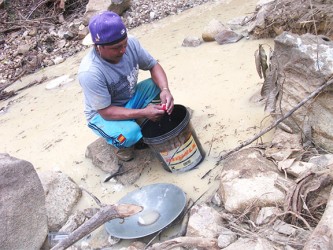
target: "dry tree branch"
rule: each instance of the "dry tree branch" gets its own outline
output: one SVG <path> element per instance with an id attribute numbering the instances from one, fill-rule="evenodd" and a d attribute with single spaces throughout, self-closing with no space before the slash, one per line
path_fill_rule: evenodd
<path id="1" fill-rule="evenodd" d="M 288 214 L 292 214 L 291 215 L 296 217 L 302 221 L 311 232 L 313 230 L 309 223 L 300 215 L 292 211 L 285 211 L 287 212 L 280 213 L 275 215 L 275 217 L 267 224 L 270 225 L 275 221 L 276 221 L 276 219 L 282 216 L 284 216 Z"/>
<path id="2" fill-rule="evenodd" d="M 50 0 L 43 0 L 45 1 L 40 1 L 35 8 L 32 9 L 26 18 L 28 20 L 33 13 L 34 12 L 42 5 L 45 3 L 46 3 Z"/>
<path id="3" fill-rule="evenodd" d="M 307 97 L 305 98 L 293 108 L 282 117 L 278 119 L 271 125 L 265 129 L 260 132 L 260 133 L 256 135 L 251 139 L 242 143 L 241 145 L 221 156 L 219 160 L 215 165 L 219 165 L 221 161 L 227 157 L 231 154 L 246 146 L 250 144 L 274 128 L 281 122 L 290 116 L 297 110 L 307 102 L 322 91 L 324 89 L 328 86 L 333 83 L 333 79 L 331 79 L 324 84 L 318 88 Z"/>
<path id="4" fill-rule="evenodd" d="M 62 250 L 66 249 L 82 238 L 90 233 L 108 221 L 117 218 L 123 218 L 128 217 L 142 211 L 142 206 L 131 204 L 118 204 L 110 205 L 102 204 L 100 200 L 94 195 L 90 192 L 82 187 L 80 188 L 86 192 L 90 196 L 91 196 L 100 208 L 98 212 L 87 221 L 75 230 L 69 234 L 67 238 L 64 239 L 54 246 L 51 250 Z"/>
<path id="5" fill-rule="evenodd" d="M 206 173 L 201 179 L 205 178 L 208 174 L 211 171 L 217 167 L 221 162 L 223 160 L 230 156 L 232 154 L 238 151 L 242 148 L 249 145 L 268 132 L 277 126 L 277 125 L 290 116 L 307 102 L 317 95 L 327 87 L 333 83 L 333 79 L 331 77 L 329 80 L 314 91 L 300 102 L 293 108 L 283 116 L 275 121 L 275 122 L 265 129 L 263 130 L 252 138 L 242 143 L 238 146 L 232 150 L 229 151 L 221 156 L 220 155 L 220 159 L 216 162 L 215 167 L 214 167 L 207 172 Z"/>
<path id="6" fill-rule="evenodd" d="M 61 241 L 55 246 L 50 250 L 64 250 L 69 247 L 82 238 L 108 221 L 117 218 L 122 218 L 130 216 L 142 211 L 142 207 L 140 206 L 129 204 L 118 204 L 120 205 L 114 204 L 116 205 L 105 205 L 91 218 L 74 231 L 68 235 L 68 237 Z"/>
<path id="7" fill-rule="evenodd" d="M 333 190 L 332 188 L 327 204 L 325 211 L 320 221 L 305 244 L 303 249 L 306 250 L 329 250 L 333 248 L 333 215 L 332 217 L 333 211 Z"/>
<path id="8" fill-rule="evenodd" d="M 317 67 L 320 72 L 319 57 L 319 41 L 317 29 L 315 18 L 314 16 L 315 14 L 313 10 L 312 0 L 310 0 L 310 7 L 312 14 L 312 19 L 314 27 L 317 40 L 317 55 L 316 53 L 317 59 L 316 57 Z"/>

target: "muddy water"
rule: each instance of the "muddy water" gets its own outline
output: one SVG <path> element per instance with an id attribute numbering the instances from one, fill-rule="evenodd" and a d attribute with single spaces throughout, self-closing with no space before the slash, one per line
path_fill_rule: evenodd
<path id="1" fill-rule="evenodd" d="M 81 186 L 93 193 L 105 203 L 114 203 L 128 192 L 142 186 L 154 183 L 172 183 L 182 188 L 186 193 L 188 198 L 197 199 L 203 194 L 210 194 L 216 187 L 216 177 L 222 166 L 214 169 L 205 179 L 200 178 L 208 171 L 213 168 L 223 151 L 232 149 L 259 132 L 268 123 L 267 119 L 261 122 L 266 115 L 263 110 L 263 106 L 248 101 L 260 88 L 261 80 L 256 72 L 253 53 L 261 42 L 273 45 L 271 40 L 253 40 L 243 39 L 236 44 L 220 45 L 214 42 L 205 43 L 195 48 L 186 48 L 181 46 L 183 39 L 187 36 L 201 36 L 202 31 L 209 21 L 215 18 L 225 23 L 233 18 L 254 12 L 256 0 L 230 0 L 228 1 L 218 1 L 200 6 L 176 16 L 170 17 L 149 25 L 144 25 L 129 32 L 138 37 L 143 45 L 157 58 L 166 71 L 176 103 L 189 107 L 193 110 L 191 122 L 206 153 L 205 159 L 197 168 L 187 172 L 177 174 L 166 172 L 156 159 L 144 171 L 135 184 L 129 187 L 124 187 L 112 181 L 103 184 L 106 174 L 94 167 L 89 159 L 85 158 L 86 146 L 98 138 L 87 128 L 83 112 L 82 93 L 77 80 L 76 74 L 80 60 L 87 51 L 83 51 L 61 64 L 40 71 L 24 78 L 11 87 L 15 89 L 46 76 L 50 78 L 57 76 L 70 75 L 73 80 L 56 89 L 46 90 L 47 82 L 28 89 L 13 98 L 6 113 L 0 115 L 0 136 L 1 140 L 0 151 L 30 161 L 38 171 L 52 170 L 66 173 Z M 96 206 L 90 197 L 85 194 L 77 208 L 84 208 L 88 206 Z M 139 78 L 143 79 L 148 76 L 144 71 Z M 7 105 L 9 101 L 0 103 L 0 107 Z"/>

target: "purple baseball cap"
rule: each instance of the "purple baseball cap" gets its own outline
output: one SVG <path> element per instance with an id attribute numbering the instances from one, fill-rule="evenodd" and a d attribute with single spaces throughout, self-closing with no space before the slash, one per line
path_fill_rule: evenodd
<path id="1" fill-rule="evenodd" d="M 126 27 L 122 21 L 121 17 L 117 14 L 111 11 L 105 11 L 97 14 L 90 19 L 89 25 L 89 29 L 93 43 L 97 45 L 111 44 L 115 44 L 121 41 L 127 37 Z"/>

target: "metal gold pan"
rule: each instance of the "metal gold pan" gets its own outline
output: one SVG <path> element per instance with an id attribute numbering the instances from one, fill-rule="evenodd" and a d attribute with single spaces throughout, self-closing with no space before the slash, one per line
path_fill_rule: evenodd
<path id="1" fill-rule="evenodd" d="M 142 206 L 143 210 L 139 213 L 124 219 L 117 219 L 111 220 L 105 224 L 106 230 L 111 236 L 123 239 L 132 239 L 144 237 L 159 231 L 168 225 L 178 217 L 184 209 L 186 204 L 186 195 L 180 188 L 172 184 L 162 183 L 145 186 L 132 192 L 131 192 L 118 201 L 118 204 L 132 204 Z"/>

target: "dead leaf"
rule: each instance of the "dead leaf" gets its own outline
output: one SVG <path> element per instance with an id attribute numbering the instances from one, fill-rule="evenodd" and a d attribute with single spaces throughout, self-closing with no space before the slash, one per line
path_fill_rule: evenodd
<path id="1" fill-rule="evenodd" d="M 259 47 L 259 53 L 261 69 L 264 79 L 266 78 L 266 72 L 268 68 L 267 60 L 267 56 L 262 44 L 260 44 Z"/>
<path id="2" fill-rule="evenodd" d="M 255 58 L 255 63 L 257 72 L 260 78 L 262 78 L 262 74 L 260 60 L 259 49 L 257 49 L 254 54 Z"/>
<path id="3" fill-rule="evenodd" d="M 267 76 L 264 81 L 263 85 L 261 89 L 261 96 L 265 98 L 269 96 L 270 92 L 276 87 L 277 83 L 277 70 L 275 69 L 272 70 L 267 72 L 268 73 Z"/>

